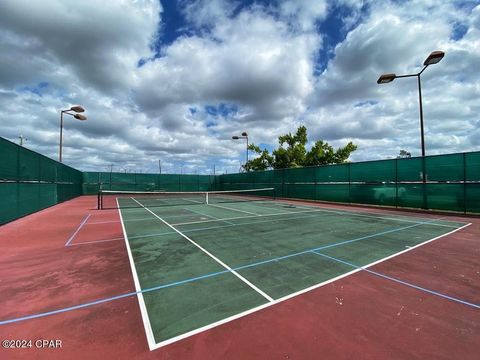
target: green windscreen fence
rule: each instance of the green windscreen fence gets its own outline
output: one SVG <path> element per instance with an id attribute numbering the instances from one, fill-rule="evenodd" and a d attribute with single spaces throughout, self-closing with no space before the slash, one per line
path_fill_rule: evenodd
<path id="1" fill-rule="evenodd" d="M 480 213 L 480 152 L 460 153 L 434 156 L 361 162 L 321 166 L 218 175 L 159 174 L 106 172 L 81 172 L 0 137 L 0 194 L 2 201 L 0 208 L 0 225 L 7 222 L 83 194 L 88 195 L 97 194 L 99 190 L 146 191 L 189 191 L 242 190 L 265 188 L 274 188 L 277 197 L 346 203 L 366 204 L 453 211 L 468 213 Z"/>
<path id="2" fill-rule="evenodd" d="M 4 139 L 0 137 L 0 196 L 2 203 L 0 207 L 0 224 L 2 224 L 80 195 L 82 191 L 82 172 Z"/>
<path id="3" fill-rule="evenodd" d="M 219 190 L 251 189 L 269 187 L 275 188 L 277 197 L 348 203 L 352 203 L 453 211 L 468 213 L 480 213 L 480 152 L 473 152 L 413 158 L 394 159 L 300 168 L 220 175 L 217 186 Z"/>
<path id="4" fill-rule="evenodd" d="M 88 195 L 96 194 L 101 190 L 134 191 L 210 191 L 215 190 L 215 176 L 211 175 L 163 174 L 125 173 L 107 172 L 83 172 L 83 194 Z"/>

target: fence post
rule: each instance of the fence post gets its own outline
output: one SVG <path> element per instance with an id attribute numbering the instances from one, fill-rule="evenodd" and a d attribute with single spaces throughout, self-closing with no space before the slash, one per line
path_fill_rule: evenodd
<path id="1" fill-rule="evenodd" d="M 395 207 L 398 208 L 398 160 L 396 157 L 395 162 L 395 186 L 396 190 L 395 203 Z"/>
<path id="2" fill-rule="evenodd" d="M 350 204 L 352 203 L 351 198 L 351 163 L 348 163 L 348 195 L 348 201 Z"/>
<path id="3" fill-rule="evenodd" d="M 464 151 L 463 156 L 463 200 L 464 214 L 466 214 L 467 210 L 467 198 L 466 194 L 467 186 L 466 165 L 466 154 Z"/>
<path id="4" fill-rule="evenodd" d="M 426 160 L 426 156 L 422 156 L 422 178 L 423 198 L 423 203 L 422 208 L 424 209 L 428 209 L 427 200 L 427 179 Z"/>

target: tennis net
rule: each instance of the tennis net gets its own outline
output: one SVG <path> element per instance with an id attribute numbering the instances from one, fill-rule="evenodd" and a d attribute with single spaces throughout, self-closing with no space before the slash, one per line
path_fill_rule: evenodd
<path id="1" fill-rule="evenodd" d="M 223 191 L 191 192 L 149 192 L 127 191 L 121 191 L 101 190 L 98 194 L 98 209 L 134 208 L 139 207 L 155 207 L 180 205 L 211 204 L 258 201 L 275 200 L 275 188 L 263 188 L 261 189 L 235 190 Z"/>

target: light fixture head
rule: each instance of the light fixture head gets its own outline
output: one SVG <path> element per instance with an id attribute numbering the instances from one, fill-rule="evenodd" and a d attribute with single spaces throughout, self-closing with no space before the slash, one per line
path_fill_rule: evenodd
<path id="1" fill-rule="evenodd" d="M 74 114 L 76 115 L 72 115 L 77 119 L 83 121 L 87 119 L 88 118 L 84 115 L 78 114 Z"/>
<path id="2" fill-rule="evenodd" d="M 82 106 L 78 105 L 77 105 L 70 107 L 70 110 L 78 113 L 84 112 L 85 110 Z"/>
<path id="3" fill-rule="evenodd" d="M 232 136 L 232 139 L 237 140 L 240 138 L 237 136 Z"/>
<path id="4" fill-rule="evenodd" d="M 396 74 L 392 73 L 388 73 L 390 74 L 385 74 L 381 75 L 377 81 L 377 84 L 382 84 L 391 82 L 396 78 Z"/>
<path id="5" fill-rule="evenodd" d="M 433 51 L 427 58 L 424 62 L 424 66 L 435 64 L 441 61 L 444 56 L 445 55 L 443 51 Z"/>
<path id="6" fill-rule="evenodd" d="M 244 133 L 243 131 L 242 136 L 247 137 L 248 135 L 245 131 Z"/>

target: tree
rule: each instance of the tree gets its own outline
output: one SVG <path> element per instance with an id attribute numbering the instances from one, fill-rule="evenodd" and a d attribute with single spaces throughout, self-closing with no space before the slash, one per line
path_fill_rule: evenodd
<path id="1" fill-rule="evenodd" d="M 411 158 L 411 153 L 406 151 L 406 150 L 401 149 L 403 150 L 400 150 L 399 155 L 398 154 L 397 158 Z"/>
<path id="2" fill-rule="evenodd" d="M 300 126 L 294 136 L 290 133 L 279 137 L 279 148 L 273 151 L 273 155 L 274 159 L 273 163 L 273 167 L 277 169 L 282 168 L 288 168 L 304 166 L 305 158 L 307 152 L 305 146 L 307 142 L 307 130 L 305 126 Z M 284 144 L 286 144 L 287 148 L 283 148 Z"/>
<path id="3" fill-rule="evenodd" d="M 261 155 L 250 161 L 244 166 L 245 170 L 265 170 L 271 168 L 277 169 L 297 167 L 322 165 L 339 163 L 343 163 L 347 161 L 351 153 L 357 149 L 357 146 L 350 142 L 344 147 L 339 148 L 336 150 L 326 142 L 320 140 L 315 142 L 310 151 L 306 151 L 307 137 L 307 130 L 305 126 L 300 126 L 297 130 L 295 134 L 288 133 L 279 137 L 279 147 L 270 154 L 266 148 L 262 150 L 257 146 L 253 144 L 249 144 L 249 150 Z"/>
<path id="4" fill-rule="evenodd" d="M 272 167 L 273 161 L 273 157 L 269 153 L 267 149 L 262 150 L 257 146 L 253 144 L 249 144 L 248 150 L 252 151 L 260 155 L 260 156 L 248 161 L 248 163 L 242 167 L 247 171 L 254 170 L 265 170 Z"/>

